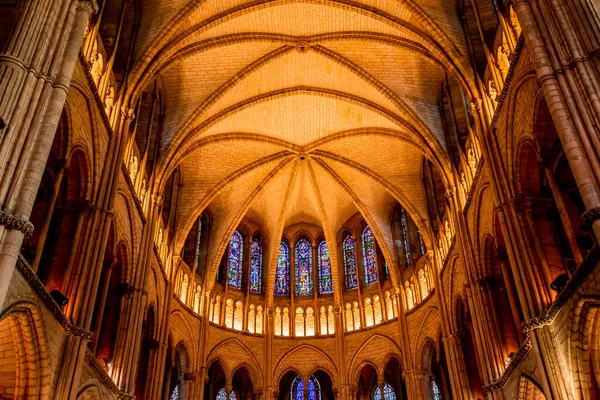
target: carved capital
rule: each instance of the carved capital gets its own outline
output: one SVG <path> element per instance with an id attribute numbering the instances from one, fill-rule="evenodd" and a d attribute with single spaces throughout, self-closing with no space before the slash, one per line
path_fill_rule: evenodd
<path id="1" fill-rule="evenodd" d="M 482 107 L 482 100 L 478 98 L 477 98 L 472 101 L 474 102 L 469 103 L 468 109 L 470 113 L 474 116 L 476 116 L 477 113 L 481 111 Z"/>
<path id="2" fill-rule="evenodd" d="M 0 225 L 4 225 L 7 230 L 16 230 L 22 232 L 27 239 L 32 236 L 34 228 L 33 224 L 28 220 L 23 218 L 17 217 L 7 212 L 0 210 Z"/>
<path id="3" fill-rule="evenodd" d="M 183 379 L 186 381 L 195 381 L 197 377 L 195 373 L 189 372 L 185 372 L 183 376 Z"/>
<path id="4" fill-rule="evenodd" d="M 591 226 L 595 221 L 600 219 L 600 207 L 596 207 L 594 208 L 589 210 L 582 214 L 582 218 L 583 222 Z"/>
<path id="5" fill-rule="evenodd" d="M 452 186 L 445 192 L 445 196 L 447 200 L 451 200 L 454 196 L 456 192 L 456 190 L 454 186 Z"/>
<path id="6" fill-rule="evenodd" d="M 122 118 L 130 122 L 131 121 L 135 118 L 135 114 L 133 109 L 127 108 L 126 106 L 122 106 L 121 109 L 121 114 Z"/>
<path id="7" fill-rule="evenodd" d="M 77 10 L 81 10 L 87 12 L 91 17 L 91 15 L 95 15 L 99 10 L 98 4 L 97 4 L 96 0 L 75 0 Z"/>
<path id="8" fill-rule="evenodd" d="M 162 204 L 162 197 L 157 195 L 152 195 L 152 200 L 157 206 L 161 206 Z"/>

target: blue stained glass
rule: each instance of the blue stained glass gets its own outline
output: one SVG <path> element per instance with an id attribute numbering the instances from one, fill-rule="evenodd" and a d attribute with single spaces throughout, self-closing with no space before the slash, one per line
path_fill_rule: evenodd
<path id="1" fill-rule="evenodd" d="M 274 288 L 274 294 L 279 295 L 290 295 L 289 286 L 289 261 L 289 247 L 283 240 L 280 244 L 280 248 L 277 265 Z"/>
<path id="2" fill-rule="evenodd" d="M 233 234 L 230 241 L 229 251 L 228 270 L 228 281 L 229 285 L 241 290 L 242 272 L 243 248 L 243 238 L 241 234 L 236 230 Z"/>
<path id="3" fill-rule="evenodd" d="M 217 394 L 216 399 L 217 400 L 227 400 L 227 394 L 225 389 L 223 387 L 222 390 L 221 388 Z M 233 395 L 233 392 L 232 393 Z"/>
<path id="4" fill-rule="evenodd" d="M 308 382 L 308 400 L 321 400 L 321 392 L 320 385 L 316 377 L 312 376 Z M 304 400 L 304 384 L 301 378 L 297 376 L 292 383 L 291 392 L 291 400 Z"/>
<path id="5" fill-rule="evenodd" d="M 229 400 L 237 400 L 237 396 L 233 390 L 229 395 Z"/>
<path id="6" fill-rule="evenodd" d="M 324 239 L 319 245 L 318 251 L 319 263 L 319 294 L 332 294 L 334 289 L 333 288 L 331 265 L 329 253 L 327 244 Z"/>
<path id="7" fill-rule="evenodd" d="M 422 235 L 420 231 L 421 230 L 417 230 L 417 233 L 420 246 L 421 255 L 425 255 L 426 251 L 426 249 Z"/>
<path id="8" fill-rule="evenodd" d="M 344 261 L 345 283 L 346 289 L 348 290 L 357 288 L 358 284 L 357 281 L 356 264 L 356 260 L 355 243 L 353 238 L 349 235 L 347 235 L 343 243 Z"/>
<path id="9" fill-rule="evenodd" d="M 431 385 L 433 397 L 434 400 L 442 400 L 442 396 L 436 381 L 433 379 L 431 380 Z"/>
<path id="10" fill-rule="evenodd" d="M 195 255 L 194 265 L 196 270 L 200 269 L 199 268 L 200 251 L 201 243 L 201 231 L 202 227 L 201 218 L 200 216 L 198 220 L 197 235 L 197 243 Z"/>
<path id="11" fill-rule="evenodd" d="M 313 295 L 313 280 L 312 273 L 313 269 L 312 262 L 312 245 L 305 239 L 301 239 L 296 243 L 295 252 L 295 293 L 297 296 L 308 295 Z"/>
<path id="12" fill-rule="evenodd" d="M 169 399 L 170 400 L 179 400 L 179 385 L 177 384 L 174 388 Z"/>
<path id="13" fill-rule="evenodd" d="M 394 391 L 390 384 L 386 383 L 384 387 L 383 393 L 383 397 L 382 398 L 381 388 L 379 387 L 375 390 L 374 397 L 375 400 L 396 400 L 395 392 Z"/>
<path id="14" fill-rule="evenodd" d="M 371 229 L 368 225 L 364 230 L 362 235 L 363 249 L 365 272 L 365 283 L 368 285 L 373 283 L 378 280 L 378 276 L 376 266 L 376 250 L 374 237 Z"/>
<path id="15" fill-rule="evenodd" d="M 260 242 L 256 239 L 254 239 L 251 246 L 250 276 L 250 291 L 256 293 L 261 293 L 262 289 L 262 246 Z"/>
<path id="16" fill-rule="evenodd" d="M 406 260 L 406 267 L 409 267 L 411 264 L 411 258 L 409 241 L 408 234 L 406 219 L 405 212 L 402 212 L 400 217 L 401 219 L 401 224 L 403 237 L 403 241 Z"/>

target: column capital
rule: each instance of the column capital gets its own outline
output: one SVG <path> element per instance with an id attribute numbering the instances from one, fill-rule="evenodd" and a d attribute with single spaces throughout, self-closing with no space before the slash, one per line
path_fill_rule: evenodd
<path id="1" fill-rule="evenodd" d="M 129 108 L 125 106 L 122 106 L 121 110 L 121 114 L 122 118 L 130 122 L 131 121 L 135 118 L 135 115 L 134 110 Z"/>
<path id="2" fill-rule="evenodd" d="M 98 4 L 97 4 L 96 0 L 75 0 L 76 6 L 78 10 L 81 10 L 87 12 L 91 17 L 91 15 L 95 15 L 99 10 Z"/>
<path id="3" fill-rule="evenodd" d="M 5 211 L 0 210 L 0 225 L 4 225 L 7 230 L 16 230 L 21 232 L 27 238 L 32 236 L 34 230 L 34 226 L 28 219 L 15 216 Z"/>
<path id="4" fill-rule="evenodd" d="M 482 99 L 478 98 L 476 98 L 471 102 L 469 103 L 468 108 L 469 112 L 474 116 L 482 109 Z"/>
<path id="5" fill-rule="evenodd" d="M 582 214 L 582 218 L 583 222 L 591 226 L 595 221 L 600 219 L 600 206 L 591 209 Z"/>

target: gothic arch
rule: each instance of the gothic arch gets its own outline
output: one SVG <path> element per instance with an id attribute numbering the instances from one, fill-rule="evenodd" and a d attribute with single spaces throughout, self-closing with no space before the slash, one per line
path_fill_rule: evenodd
<path id="1" fill-rule="evenodd" d="M 43 315 L 34 303 L 27 301 L 10 304 L 0 316 L 0 341 L 7 350 L 3 352 L 2 358 L 3 370 L 0 379 L 0 397 L 7 396 L 7 398 L 36 398 L 42 396 L 50 396 L 51 376 L 49 357 L 47 346 L 48 340 L 45 332 Z"/>

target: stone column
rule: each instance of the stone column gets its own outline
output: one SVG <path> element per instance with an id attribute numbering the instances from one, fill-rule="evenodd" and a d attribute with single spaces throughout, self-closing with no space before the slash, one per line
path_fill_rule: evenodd
<path id="1" fill-rule="evenodd" d="M 30 235 L 33 227 L 28 220 L 32 209 L 65 101 L 86 25 L 92 13 L 98 9 L 94 0 L 46 0 L 33 3 L 28 7 L 23 7 L 16 24 L 18 28 L 8 42 L 5 53 L 0 55 L 0 117 L 6 124 L 0 146 L 0 203 L 3 207 L 0 211 L 0 312 L 3 305 L 24 236 Z M 30 26 L 37 26 L 38 35 L 31 35 Z"/>
<path id="2" fill-rule="evenodd" d="M 572 0 L 568 6 L 566 2 L 555 0 L 541 1 L 537 0 L 514 0 L 514 9 L 522 29 L 543 93 L 582 198 L 587 211 L 583 217 L 592 227 L 597 241 L 600 241 L 600 148 L 599 129 L 594 121 L 600 120 L 600 90 L 597 83 L 600 79 L 591 49 L 598 47 L 598 38 L 593 38 L 591 47 L 583 40 L 580 29 L 589 29 L 595 20 L 589 16 L 594 12 L 588 9 L 589 5 L 585 0 Z M 588 26 L 580 27 L 576 20 L 588 22 Z"/>

